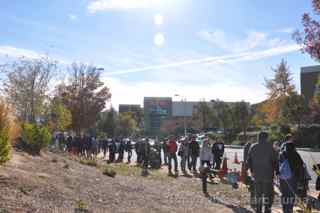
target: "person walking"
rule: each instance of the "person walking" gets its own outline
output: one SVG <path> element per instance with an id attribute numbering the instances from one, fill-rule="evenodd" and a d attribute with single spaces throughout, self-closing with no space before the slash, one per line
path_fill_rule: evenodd
<path id="1" fill-rule="evenodd" d="M 173 138 L 175 137 L 171 137 L 167 145 L 168 151 L 168 169 L 168 174 L 169 176 L 173 176 L 172 169 L 172 160 L 174 163 L 174 168 L 175 174 L 177 177 L 178 173 L 178 165 L 176 151 L 177 153 L 177 144 L 175 139 Z"/>
<path id="2" fill-rule="evenodd" d="M 213 144 L 212 149 L 213 156 L 214 156 L 212 168 L 213 166 L 215 170 L 220 170 L 222 160 L 223 154 L 224 156 L 224 151 L 225 147 L 223 141 L 220 139 L 218 139 L 216 143 Z"/>
<path id="3" fill-rule="evenodd" d="M 191 157 L 191 166 L 193 173 L 196 173 L 197 171 L 197 162 L 200 152 L 200 147 L 194 136 L 191 140 L 189 147 L 190 147 L 189 150 L 190 148 L 189 152 Z"/>
<path id="4" fill-rule="evenodd" d="M 284 213 L 292 213 L 295 201 L 297 197 L 302 198 L 306 197 L 307 186 L 306 186 L 309 178 L 305 165 L 301 157 L 297 151 L 291 135 L 288 135 L 285 141 L 281 147 L 279 159 L 279 176 L 280 184 L 281 198 L 282 208 Z"/>
<path id="5" fill-rule="evenodd" d="M 210 146 L 209 139 L 207 138 L 205 138 L 203 142 L 203 144 L 200 152 L 200 156 L 201 166 L 204 166 L 206 164 L 209 168 L 211 167 L 211 163 L 210 162 L 212 161 L 213 157 L 212 151 Z"/>
<path id="6" fill-rule="evenodd" d="M 255 201 L 254 205 L 256 209 L 255 209 L 257 213 L 262 213 L 262 209 L 264 205 L 264 213 L 271 213 L 271 208 L 273 203 L 274 193 L 273 184 L 273 180 L 275 173 L 278 174 L 278 170 L 277 157 L 271 143 L 268 143 L 267 138 L 268 140 L 268 133 L 262 131 L 258 136 L 258 143 L 253 144 L 249 151 L 247 161 L 248 168 L 250 169 L 252 177 L 253 177 L 255 186 Z"/>

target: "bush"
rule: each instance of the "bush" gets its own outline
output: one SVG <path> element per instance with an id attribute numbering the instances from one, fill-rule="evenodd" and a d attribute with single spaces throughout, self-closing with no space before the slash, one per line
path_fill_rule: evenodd
<path id="1" fill-rule="evenodd" d="M 10 140 L 9 134 L 10 136 L 10 126 L 11 122 L 10 117 L 10 110 L 8 106 L 2 101 L 0 103 L 0 164 L 2 164 L 9 160 L 10 158 L 10 151 L 11 147 Z"/>
<path id="2" fill-rule="evenodd" d="M 35 155 L 39 155 L 42 149 L 47 147 L 51 140 L 51 135 L 49 130 L 47 127 L 35 125 L 33 124 L 26 123 L 22 125 L 22 133 L 21 137 L 19 141 L 19 147 L 31 154 Z"/>
<path id="3" fill-rule="evenodd" d="M 103 171 L 103 174 L 110 177 L 114 178 L 116 175 L 116 173 L 113 169 L 109 167 L 105 167 Z"/>

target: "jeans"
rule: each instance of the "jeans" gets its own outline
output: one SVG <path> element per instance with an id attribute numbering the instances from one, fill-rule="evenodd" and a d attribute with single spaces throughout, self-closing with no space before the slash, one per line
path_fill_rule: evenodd
<path id="1" fill-rule="evenodd" d="M 172 161 L 174 161 L 174 169 L 177 174 L 178 170 L 178 164 L 177 157 L 176 153 L 169 153 L 169 157 L 168 155 L 169 161 L 169 166 L 168 164 L 169 173 L 173 172 L 172 171 Z"/>
<path id="2" fill-rule="evenodd" d="M 187 164 L 188 156 L 183 156 L 182 155 L 180 164 L 182 172 L 186 172 L 186 168 Z"/>
<path id="3" fill-rule="evenodd" d="M 222 161 L 220 157 L 216 157 L 215 159 L 214 157 L 214 164 L 213 165 L 214 169 L 219 170 L 220 170 L 221 166 L 221 163 Z"/>
<path id="4" fill-rule="evenodd" d="M 128 156 L 127 160 L 128 158 L 128 163 L 130 163 L 131 162 L 132 152 L 131 150 L 128 150 L 128 154 L 127 158 Z"/>
<path id="5" fill-rule="evenodd" d="M 281 200 L 282 208 L 284 213 L 292 213 L 293 211 L 294 204 L 295 200 L 295 193 L 297 190 L 297 183 L 295 179 L 293 178 L 286 180 L 280 179 L 280 190 L 282 195 L 281 196 Z"/>
<path id="6" fill-rule="evenodd" d="M 193 172 L 196 172 L 197 170 L 196 165 L 197 167 L 197 162 L 198 156 L 191 156 L 191 165 Z"/>
<path id="7" fill-rule="evenodd" d="M 265 209 L 264 212 L 267 213 L 271 213 L 271 209 L 273 202 L 274 195 L 273 182 L 271 181 L 269 182 L 256 182 L 255 185 L 255 198 L 256 212 L 258 213 L 262 213 L 262 208 L 264 204 Z"/>

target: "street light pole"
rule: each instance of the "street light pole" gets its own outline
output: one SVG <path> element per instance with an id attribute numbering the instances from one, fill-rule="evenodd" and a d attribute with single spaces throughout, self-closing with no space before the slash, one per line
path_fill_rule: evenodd
<path id="1" fill-rule="evenodd" d="M 187 99 L 186 97 L 182 97 L 182 96 L 178 94 L 174 95 L 177 97 L 181 97 L 182 99 L 182 101 L 184 109 L 183 115 L 183 119 L 184 133 L 185 137 L 187 136 L 187 132 L 186 121 L 186 109 Z"/>

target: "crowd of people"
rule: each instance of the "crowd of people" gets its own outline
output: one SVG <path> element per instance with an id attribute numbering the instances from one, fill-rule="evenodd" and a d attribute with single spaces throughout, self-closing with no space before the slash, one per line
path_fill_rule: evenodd
<path id="1" fill-rule="evenodd" d="M 153 140 L 146 138 L 133 141 L 127 138 L 122 139 L 116 138 L 97 139 L 94 137 L 84 136 L 80 137 L 64 136 L 64 134 L 59 134 L 55 137 L 56 145 L 70 153 L 92 158 L 96 158 L 99 152 L 108 163 L 123 162 L 132 163 L 133 150 L 136 155 L 135 161 L 139 165 L 146 171 L 150 168 L 159 168 L 163 165 L 168 166 L 168 176 L 178 176 L 180 170 L 185 175 L 193 174 L 197 175 L 199 171 L 205 168 L 219 172 L 225 149 L 224 142 L 220 139 L 212 140 L 205 136 L 200 143 L 195 135 L 179 138 L 172 136 L 162 141 Z M 293 212 L 293 207 L 297 199 L 302 200 L 306 197 L 308 188 L 308 183 L 311 179 L 306 166 L 295 147 L 295 138 L 288 134 L 281 143 L 268 143 L 268 133 L 262 131 L 258 136 L 258 143 L 247 143 L 244 147 L 244 155 L 243 164 L 247 175 L 245 180 L 250 186 L 252 206 L 258 213 L 263 212 L 263 207 L 266 213 L 271 212 L 274 198 L 274 185 L 278 186 L 281 193 L 281 201 L 284 213 L 289 213 Z M 208 192 L 204 187 L 204 193 Z M 202 185 L 206 188 L 206 183 Z"/>

